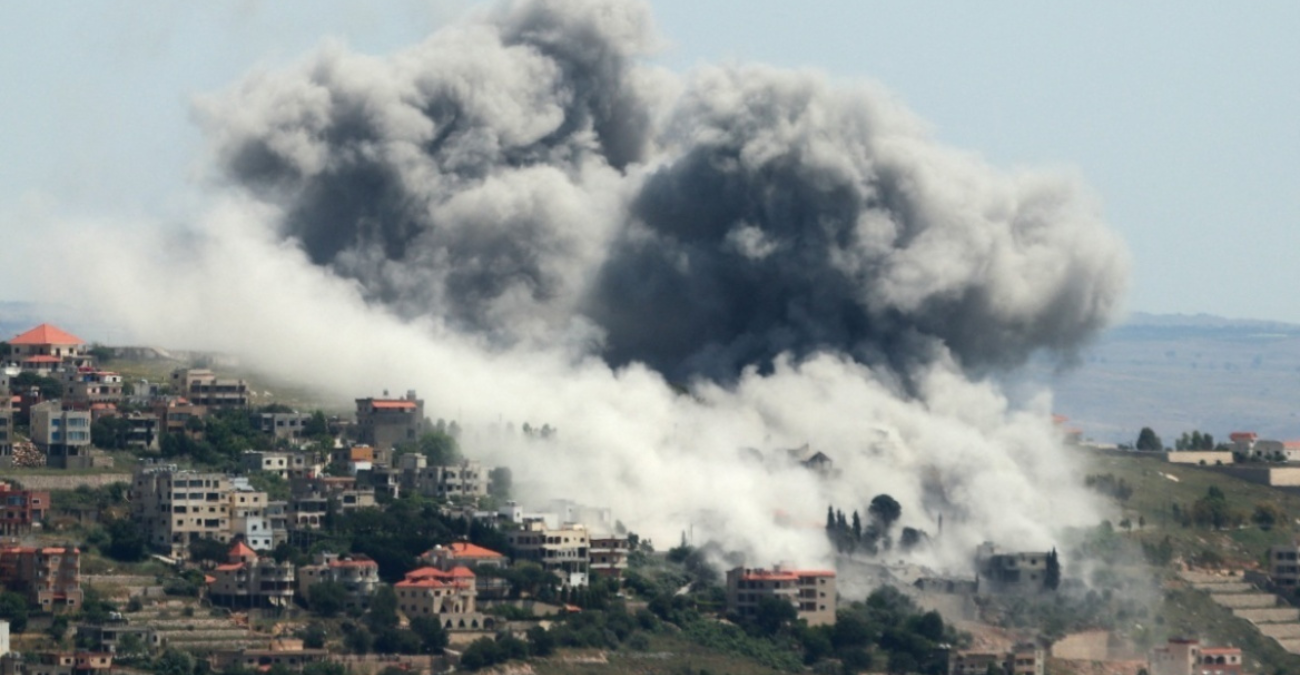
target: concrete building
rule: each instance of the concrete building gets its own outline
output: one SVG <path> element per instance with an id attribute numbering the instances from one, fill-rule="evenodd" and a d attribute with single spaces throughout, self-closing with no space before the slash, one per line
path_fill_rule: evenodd
<path id="1" fill-rule="evenodd" d="M 341 584 L 346 591 L 345 604 L 347 609 L 365 610 L 379 583 L 378 566 L 376 562 L 362 555 L 341 555 L 330 553 L 316 555 L 315 564 L 299 567 L 297 571 L 297 593 L 310 605 L 311 587 L 320 582 L 333 582 Z"/>
<path id="2" fill-rule="evenodd" d="M 151 412 L 158 416 L 161 433 L 173 434 L 188 433 L 194 436 L 201 436 L 201 431 L 192 430 L 193 425 L 203 420 L 209 414 L 206 406 L 194 404 L 184 397 L 173 397 L 164 398 L 154 402 L 151 408 Z"/>
<path id="3" fill-rule="evenodd" d="M 1272 583 L 1280 589 L 1294 589 L 1300 586 L 1300 545 L 1294 542 L 1290 544 L 1274 546 L 1269 549 L 1269 576 Z"/>
<path id="4" fill-rule="evenodd" d="M 192 403 L 212 409 L 247 408 L 249 395 L 247 383 L 243 379 L 219 378 L 209 369 L 178 369 L 171 374 L 172 391 L 185 397 Z"/>
<path id="5" fill-rule="evenodd" d="M 390 451 L 395 445 L 415 441 L 429 429 L 424 412 L 424 401 L 417 398 L 416 392 L 412 390 L 402 399 L 372 398 L 356 399 L 357 439 L 360 443 L 370 445 L 380 452 Z"/>
<path id="6" fill-rule="evenodd" d="M 376 506 L 374 488 L 358 486 L 356 477 L 317 476 L 317 477 L 293 480 L 291 484 L 292 496 L 288 505 L 290 526 L 295 529 L 318 529 L 331 507 L 339 513 Z"/>
<path id="7" fill-rule="evenodd" d="M 260 413 L 257 418 L 260 431 L 271 435 L 277 439 L 294 440 L 302 439 L 304 426 L 313 416 L 309 413 L 295 412 L 265 413 Z"/>
<path id="8" fill-rule="evenodd" d="M 46 491 L 36 491 L 15 489 L 11 484 L 0 481 L 0 535 L 11 537 L 20 537 L 31 533 L 34 524 L 44 522 L 50 507 L 50 494 Z"/>
<path id="9" fill-rule="evenodd" d="M 504 554 L 464 541 L 460 541 L 444 546 L 437 546 L 421 555 L 419 560 L 444 571 L 450 571 L 458 567 L 464 567 L 476 572 L 476 591 L 479 599 L 491 599 L 504 598 L 509 592 L 509 582 L 501 577 L 477 573 L 480 569 L 503 569 L 509 566 L 510 560 Z"/>
<path id="10" fill-rule="evenodd" d="M 981 591 L 991 593 L 1019 593 L 1038 592 L 1047 589 L 1049 560 L 1052 556 L 1052 552 L 1032 552 L 998 553 L 993 543 L 986 542 L 976 549 L 976 569 L 980 583 Z"/>
<path id="11" fill-rule="evenodd" d="M 74 369 L 70 368 L 62 371 L 62 380 L 65 400 L 78 403 L 117 403 L 123 400 L 123 383 L 120 374 L 87 366 Z"/>
<path id="12" fill-rule="evenodd" d="M 284 452 L 247 450 L 242 453 L 241 460 L 241 467 L 246 471 L 261 471 L 275 474 L 286 480 L 306 478 L 321 474 L 322 468 L 311 454 L 304 452 Z"/>
<path id="13" fill-rule="evenodd" d="M 246 478 L 233 478 L 231 482 L 231 489 L 228 494 L 229 515 L 230 519 L 229 537 L 223 541 L 241 538 L 245 544 L 256 551 L 270 551 L 278 543 L 270 520 L 266 516 L 268 497 L 267 493 L 253 489 Z M 287 539 L 287 532 L 281 534 L 280 541 Z"/>
<path id="14" fill-rule="evenodd" d="M 211 571 L 209 585 L 209 596 L 213 603 L 233 607 L 288 607 L 292 601 L 295 588 L 295 570 L 291 562 L 278 563 L 271 557 L 263 558 L 241 541 L 237 541 L 229 550 L 229 563 L 218 566 Z"/>
<path id="15" fill-rule="evenodd" d="M 75 362 L 85 357 L 87 344 L 82 339 L 46 322 L 7 341 L 10 347 L 9 361 L 21 364 L 38 356 L 51 357 L 60 362 Z"/>
<path id="16" fill-rule="evenodd" d="M 84 651 L 68 652 L 40 652 L 26 656 L 18 663 L 19 667 L 18 675 L 108 675 L 112 674 L 113 654 L 104 652 L 88 652 Z"/>
<path id="17" fill-rule="evenodd" d="M 404 580 L 394 584 L 399 610 L 409 618 L 424 617 L 437 617 L 446 629 L 468 629 L 487 628 L 486 617 L 477 611 L 475 574 L 466 567 L 458 567 L 446 572 L 432 567 L 424 567 L 407 573 Z"/>
<path id="18" fill-rule="evenodd" d="M 834 625 L 836 617 L 836 576 L 833 570 L 798 570 L 778 565 L 771 569 L 737 567 L 727 572 L 726 591 L 728 613 L 747 618 L 755 616 L 760 602 L 767 597 L 779 598 L 794 604 L 799 619 L 805 620 L 809 626 Z"/>
<path id="19" fill-rule="evenodd" d="M 132 411 L 121 416 L 125 421 L 125 443 L 128 448 L 150 451 L 156 451 L 160 449 L 160 421 L 157 415 L 150 413 Z"/>
<path id="20" fill-rule="evenodd" d="M 84 645 L 95 651 L 106 651 L 121 657 L 143 655 L 135 653 L 125 653 L 123 647 L 123 639 L 131 635 L 135 636 L 144 654 L 153 649 L 164 648 L 165 642 L 160 634 L 152 627 L 145 625 L 134 625 L 123 622 L 112 622 L 103 624 L 78 624 L 76 628 L 76 643 Z"/>
<path id="21" fill-rule="evenodd" d="M 1044 675 L 1045 669 L 1046 655 L 1041 646 L 1033 643 L 1016 644 L 1010 651 L 1003 652 L 993 651 L 963 650 L 950 653 L 948 661 L 948 675 L 987 675 L 990 666 L 1007 675 Z"/>
<path id="22" fill-rule="evenodd" d="M 0 657 L 3 657 L 11 652 L 10 639 L 10 623 L 6 620 L 0 620 Z"/>
<path id="23" fill-rule="evenodd" d="M 231 534 L 230 509 L 231 480 L 226 474 L 215 472 L 201 472 L 179 469 L 176 465 L 144 463 L 136 468 L 129 497 L 132 516 L 144 529 L 151 545 L 170 550 L 175 554 L 184 552 L 192 541 L 205 538 L 229 542 Z"/>
<path id="24" fill-rule="evenodd" d="M 1148 672 L 1152 675 L 1238 675 L 1242 672 L 1242 654 L 1240 648 L 1216 647 L 1203 647 L 1197 639 L 1170 639 L 1167 644 L 1154 648 L 1149 656 Z"/>
<path id="25" fill-rule="evenodd" d="M 565 586 L 585 586 L 588 582 L 590 543 L 589 533 L 582 524 L 568 524 L 559 528 L 550 528 L 543 520 L 529 520 L 524 523 L 522 529 L 507 532 L 507 538 L 512 550 L 512 557 L 516 560 L 529 560 L 537 563 L 560 578 Z"/>
<path id="26" fill-rule="evenodd" d="M 257 672 L 266 672 L 277 666 L 281 666 L 291 671 L 300 672 L 304 666 L 325 661 L 330 657 L 327 649 L 305 649 L 302 639 L 280 639 L 272 640 L 268 648 L 247 648 L 235 650 L 215 650 L 209 658 L 210 672 L 232 672 L 236 671 Z"/>
<path id="27" fill-rule="evenodd" d="M 93 467 L 93 459 L 90 454 L 91 442 L 91 413 L 87 411 L 69 410 L 58 400 L 51 400 L 31 406 L 30 412 L 30 425 L 31 439 L 46 456 L 46 466 L 65 469 L 79 469 Z"/>
<path id="28" fill-rule="evenodd" d="M 628 566 L 628 556 L 630 552 L 630 543 L 627 537 L 603 534 L 599 535 L 593 534 L 591 538 L 590 553 L 590 570 L 593 575 L 610 578 L 621 579 Z"/>
<path id="29" fill-rule="evenodd" d="M 80 551 L 74 547 L 0 547 L 0 583 L 11 591 L 25 594 L 30 602 L 46 612 L 77 611 L 82 605 L 83 594 L 80 584 Z"/>
<path id="30" fill-rule="evenodd" d="M 438 499 L 466 498 L 473 499 L 487 495 L 487 482 L 486 473 L 477 461 L 464 460 L 457 464 L 448 466 L 427 466 L 423 455 L 415 455 L 419 468 L 414 470 L 409 489 L 426 497 Z M 403 470 L 403 486 L 408 482 L 405 478 L 407 471 Z M 413 455 L 402 455 L 403 460 Z"/>

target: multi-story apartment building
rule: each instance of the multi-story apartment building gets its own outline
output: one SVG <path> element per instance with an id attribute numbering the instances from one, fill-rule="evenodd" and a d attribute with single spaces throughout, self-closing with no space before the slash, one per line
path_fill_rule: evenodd
<path id="1" fill-rule="evenodd" d="M 31 406 L 30 412 L 30 428 L 32 441 L 45 453 L 47 466 L 64 469 L 75 468 L 89 468 L 94 464 L 90 454 L 91 442 L 91 412 L 66 409 L 60 400 L 51 400 Z"/>
<path id="2" fill-rule="evenodd" d="M 137 467 L 133 478 L 130 499 L 132 517 L 144 528 L 150 544 L 178 553 L 184 551 L 192 541 L 203 538 L 229 541 L 231 530 L 230 510 L 231 480 L 227 475 L 217 472 L 202 472 L 179 469 L 176 465 L 145 463 Z"/>
<path id="3" fill-rule="evenodd" d="M 448 466 L 428 466 L 426 458 L 422 455 L 407 454 L 401 456 L 399 466 L 401 470 L 400 481 L 405 490 L 413 491 L 423 496 L 438 499 L 465 498 L 475 498 L 487 495 L 487 482 L 486 473 L 478 462 L 467 460 Z M 413 464 L 415 468 L 406 468 Z"/>
<path id="4" fill-rule="evenodd" d="M 289 505 L 289 518 L 291 526 L 296 529 L 318 529 L 326 513 L 332 508 L 341 513 L 363 508 L 367 508 L 376 506 L 374 489 L 370 487 L 359 487 L 355 477 L 319 476 L 292 481 L 292 495 Z"/>
<path id="5" fill-rule="evenodd" d="M 193 420 L 201 421 L 207 416 L 208 410 L 206 406 L 194 404 L 184 397 L 171 396 L 155 401 L 150 410 L 159 418 L 160 433 L 172 434 L 187 433 L 199 436 L 199 432 L 192 429 Z"/>
<path id="6" fill-rule="evenodd" d="M 388 452 L 396 445 L 417 440 L 429 428 L 424 415 L 424 401 L 417 398 L 416 391 L 409 391 L 405 397 L 400 399 L 376 398 L 356 399 L 357 410 L 356 415 L 357 421 L 356 432 L 358 441 L 371 446 L 380 452 Z"/>
<path id="7" fill-rule="evenodd" d="M 298 594 L 310 604 L 311 587 L 320 582 L 335 582 L 341 584 L 346 591 L 345 604 L 347 608 L 363 610 L 367 608 L 371 597 L 379 584 L 378 567 L 376 562 L 362 555 L 345 556 L 329 553 L 316 555 L 315 564 L 300 567 L 297 571 Z"/>
<path id="8" fill-rule="evenodd" d="M 1154 648 L 1149 656 L 1148 671 L 1151 675 L 1240 675 L 1243 671 L 1242 651 L 1238 648 L 1202 646 L 1197 639 L 1171 639 L 1164 645 Z"/>
<path id="9" fill-rule="evenodd" d="M 21 536 L 31 533 L 33 524 L 45 521 L 50 505 L 50 493 L 45 491 L 20 490 L 5 482 L 0 482 L 0 536 Z"/>
<path id="10" fill-rule="evenodd" d="M 234 650 L 215 650 L 209 658 L 208 664 L 211 672 L 266 672 L 273 669 L 285 669 L 290 672 L 302 672 L 307 665 L 323 662 L 329 659 L 329 651 L 325 649 L 305 648 L 303 640 L 279 638 L 271 641 L 268 648 L 246 648 Z"/>
<path id="11" fill-rule="evenodd" d="M 64 398 L 70 402 L 87 404 L 92 403 L 117 403 L 123 399 L 123 384 L 121 375 L 114 372 L 98 370 L 97 368 L 87 366 L 62 371 L 62 379 L 64 390 Z"/>
<path id="12" fill-rule="evenodd" d="M 1051 552 L 1032 552 L 998 553 L 993 544 L 986 542 L 977 549 L 976 566 L 981 582 L 981 591 L 993 593 L 1013 593 L 1036 592 L 1047 589 Z"/>
<path id="13" fill-rule="evenodd" d="M 1289 544 L 1274 546 L 1269 549 L 1269 574 L 1271 582 L 1280 589 L 1295 589 L 1300 583 L 1300 544 L 1293 542 Z"/>
<path id="14" fill-rule="evenodd" d="M 1019 643 L 1008 651 L 995 651 L 961 650 L 950 653 L 948 660 L 948 675 L 985 675 L 990 671 L 990 667 L 997 672 L 1007 675 L 1044 675 L 1046 657 L 1044 649 L 1035 643 Z"/>
<path id="15" fill-rule="evenodd" d="M 628 538 L 611 535 L 593 535 L 591 536 L 590 551 L 590 570 L 593 575 L 618 579 L 622 577 L 628 566 L 628 556 L 630 552 L 630 544 Z"/>
<path id="16" fill-rule="evenodd" d="M 295 585 L 295 571 L 291 562 L 278 563 L 271 557 L 263 558 L 241 541 L 236 541 L 229 551 L 229 563 L 215 567 L 210 573 L 209 596 L 213 603 L 233 607 L 288 607 L 292 601 Z"/>
<path id="17" fill-rule="evenodd" d="M 246 478 L 233 478 L 231 482 L 231 489 L 228 495 L 230 523 L 230 535 L 234 538 L 240 538 L 251 548 L 257 551 L 270 551 L 277 543 L 272 527 L 271 520 L 265 516 L 269 497 L 267 493 L 253 489 Z M 281 540 L 287 537 L 287 533 L 282 533 Z"/>
<path id="18" fill-rule="evenodd" d="M 209 369 L 178 369 L 171 374 L 172 391 L 185 397 L 194 404 L 213 409 L 242 408 L 248 406 L 248 385 L 243 379 L 219 378 Z"/>
<path id="19" fill-rule="evenodd" d="M 13 417 L 14 409 L 13 402 L 14 398 L 10 394 L 7 377 L 0 373 L 0 467 L 8 467 L 13 465 Z"/>
<path id="20" fill-rule="evenodd" d="M 727 608 L 729 613 L 744 617 L 755 617 L 760 602 L 765 598 L 772 597 L 783 599 L 795 606 L 798 618 L 806 621 L 809 626 L 834 625 L 836 617 L 836 576 L 833 570 L 797 570 L 778 565 L 771 569 L 737 567 L 727 572 L 726 585 Z"/>
<path id="21" fill-rule="evenodd" d="M 298 440 L 302 438 L 304 425 L 313 417 L 310 413 L 295 412 L 260 413 L 257 418 L 259 429 L 263 432 L 271 435 L 277 439 Z"/>
<path id="22" fill-rule="evenodd" d="M 543 520 L 526 520 L 522 529 L 507 532 L 507 538 L 512 550 L 512 557 L 517 560 L 528 560 L 538 563 L 545 569 L 557 575 L 566 586 L 586 586 L 588 581 L 590 537 L 583 525 L 570 523 L 552 530 Z"/>
<path id="23" fill-rule="evenodd" d="M 74 547 L 0 547 L 0 583 L 11 591 L 24 593 L 30 602 L 48 612 L 75 611 L 82 606 L 83 593 L 80 584 L 80 551 Z"/>
<path id="24" fill-rule="evenodd" d="M 160 419 L 156 414 L 135 411 L 131 411 L 121 416 L 125 421 L 125 443 L 127 447 L 142 450 L 155 451 L 160 448 Z"/>
<path id="25" fill-rule="evenodd" d="M 286 452 L 245 450 L 241 458 L 241 466 L 246 471 L 262 471 L 275 474 L 286 480 L 312 477 L 321 473 L 321 467 L 312 454 L 304 452 Z"/>

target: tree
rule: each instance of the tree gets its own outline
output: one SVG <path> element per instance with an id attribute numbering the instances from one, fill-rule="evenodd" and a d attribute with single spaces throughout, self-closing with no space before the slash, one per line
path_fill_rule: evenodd
<path id="1" fill-rule="evenodd" d="M 1285 512 L 1275 504 L 1271 502 L 1262 502 L 1257 504 L 1252 515 L 1252 521 L 1263 530 L 1269 530 L 1275 525 L 1280 522 L 1285 522 L 1286 516 Z"/>
<path id="2" fill-rule="evenodd" d="M 399 621 L 397 613 L 397 596 L 392 586 L 382 585 L 374 593 L 371 599 L 368 622 L 372 630 L 378 633 L 382 630 L 396 628 Z"/>
<path id="3" fill-rule="evenodd" d="M 540 626 L 535 626 L 526 631 L 531 653 L 536 656 L 541 657 L 549 656 L 554 652 L 555 646 L 555 638 L 549 631 Z"/>
<path id="4" fill-rule="evenodd" d="M 25 597 L 18 593 L 3 591 L 0 595 L 0 618 L 9 621 L 11 633 L 20 633 L 25 630 L 28 620 L 29 608 Z"/>
<path id="5" fill-rule="evenodd" d="M 1058 555 L 1054 547 L 1046 558 L 1046 567 L 1044 575 L 1044 588 L 1053 591 L 1058 589 L 1061 581 L 1061 569 Z"/>
<path id="6" fill-rule="evenodd" d="M 763 596 L 759 601 L 755 616 L 755 625 L 764 636 L 772 636 L 778 633 L 781 629 L 797 620 L 797 612 L 792 602 L 786 599 L 772 596 Z"/>
<path id="7" fill-rule="evenodd" d="M 426 654 L 440 654 L 448 643 L 448 637 L 439 620 L 435 617 L 418 616 L 410 620 L 410 629 L 419 639 L 422 652 Z"/>
<path id="8" fill-rule="evenodd" d="M 512 473 L 509 468 L 504 466 L 491 469 L 488 474 L 489 481 L 488 494 L 493 497 L 500 500 L 505 500 L 510 498 L 512 489 Z"/>
<path id="9" fill-rule="evenodd" d="M 102 551 L 108 556 L 116 560 L 124 562 L 135 562 L 144 559 L 146 554 L 146 540 L 142 528 L 134 519 L 127 517 L 110 521 L 106 529 L 110 539 L 107 547 L 101 547 Z"/>
<path id="10" fill-rule="evenodd" d="M 195 659 L 189 652 L 169 647 L 158 659 L 153 670 L 158 675 L 192 675 L 195 664 Z"/>
<path id="11" fill-rule="evenodd" d="M 300 636 L 303 640 L 303 644 L 305 648 L 314 649 L 319 649 L 324 648 L 328 634 L 326 630 L 322 624 L 315 622 L 310 623 L 301 631 Z"/>
<path id="12" fill-rule="evenodd" d="M 334 581 L 321 581 L 310 586 L 308 595 L 311 609 L 322 617 L 331 617 L 343 610 L 346 604 L 347 590 L 342 583 Z"/>
<path id="13" fill-rule="evenodd" d="M 891 496 L 887 494 L 882 494 L 873 498 L 868 510 L 873 519 L 880 524 L 882 535 L 887 535 L 890 528 L 901 516 L 901 505 Z"/>
<path id="14" fill-rule="evenodd" d="M 1135 448 L 1140 451 L 1162 451 L 1164 448 L 1163 444 L 1158 436 L 1150 427 L 1143 427 L 1140 431 L 1138 438 L 1135 444 Z"/>
<path id="15" fill-rule="evenodd" d="M 211 561 L 220 564 L 228 562 L 229 554 L 228 545 L 215 539 L 205 537 L 192 541 L 188 547 L 191 560 L 195 562 Z"/>

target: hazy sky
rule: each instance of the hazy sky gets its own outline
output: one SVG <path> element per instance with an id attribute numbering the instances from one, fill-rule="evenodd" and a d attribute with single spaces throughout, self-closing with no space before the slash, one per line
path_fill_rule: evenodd
<path id="1" fill-rule="evenodd" d="M 1292 299 L 1300 274 L 1300 2 L 1257 2 L 1246 11 L 1221 3 L 874 3 L 852 0 L 797 3 L 756 0 L 653 0 L 655 15 L 667 43 L 658 61 L 678 71 L 709 60 L 760 61 L 782 66 L 819 69 L 843 79 L 870 79 L 882 83 L 932 125 L 935 136 L 1005 168 L 1048 165 L 1075 170 L 1094 188 L 1111 224 L 1129 244 L 1135 261 L 1130 309 L 1157 312 L 1199 312 L 1300 322 L 1300 303 Z M 206 203 L 202 139 L 190 116 L 190 97 L 226 87 L 250 69 L 287 64 L 325 39 L 338 39 L 368 53 L 385 53 L 420 40 L 427 32 L 477 3 L 463 2 L 312 2 L 107 3 L 66 0 L 0 4 L 0 299 L 25 300 L 36 278 L 50 272 L 60 253 L 14 243 L 13 234 L 54 219 L 112 219 L 123 237 L 132 236 L 132 222 L 162 219 L 183 227 Z"/>

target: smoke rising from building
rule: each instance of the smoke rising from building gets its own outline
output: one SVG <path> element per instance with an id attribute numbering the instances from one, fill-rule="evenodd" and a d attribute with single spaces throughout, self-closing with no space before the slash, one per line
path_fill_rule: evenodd
<path id="1" fill-rule="evenodd" d="M 117 253 L 136 262 L 90 292 L 148 340 L 236 351 L 262 370 L 318 384 L 341 398 L 389 389 L 419 388 L 433 414 L 483 428 L 497 421 L 548 423 L 561 429 L 554 442 L 471 434 L 469 452 L 514 467 L 526 491 L 612 506 L 620 519 L 662 539 L 687 528 L 762 565 L 778 559 L 814 563 L 831 555 L 821 528 L 827 503 L 864 511 L 872 496 L 887 491 L 903 505 L 903 523 L 935 533 L 942 514 L 946 530 L 922 556 L 935 564 L 960 562 L 984 538 L 1046 547 L 1060 526 L 1094 522 L 1096 512 L 1050 424 L 1050 398 L 1012 403 L 981 374 L 1018 364 L 1040 349 L 1068 356 L 1111 320 L 1125 287 L 1127 256 L 1082 187 L 1068 177 L 1038 172 L 1005 173 L 930 139 L 923 124 L 890 97 L 866 84 L 833 82 L 816 73 L 748 65 L 704 66 L 684 76 L 645 65 L 658 40 L 644 4 L 609 0 L 535 0 L 512 3 L 440 31 L 405 51 L 376 58 L 330 43 L 291 69 L 260 73 L 197 104 L 212 141 L 215 174 L 237 188 L 197 226 L 195 238 L 149 260 L 127 245 Z M 839 474 L 827 478 L 781 462 L 752 460 L 742 448 L 772 452 L 806 443 L 833 457 Z M 687 382 L 691 395 L 680 395 L 668 382 Z"/>

